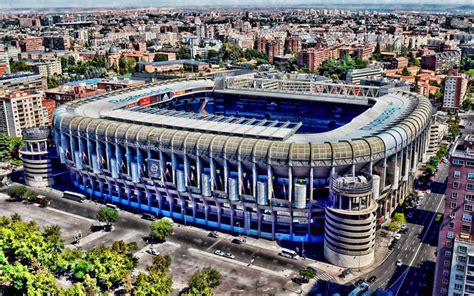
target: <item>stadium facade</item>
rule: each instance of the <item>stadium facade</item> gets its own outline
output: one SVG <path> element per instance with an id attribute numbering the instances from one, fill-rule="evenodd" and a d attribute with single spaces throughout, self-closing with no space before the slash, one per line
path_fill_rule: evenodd
<path id="1" fill-rule="evenodd" d="M 189 223 L 263 238 L 299 242 L 325 242 L 325 255 L 330 262 L 343 266 L 362 266 L 372 263 L 376 225 L 388 217 L 399 202 L 410 190 L 417 164 L 424 158 L 428 143 L 432 108 L 427 98 L 402 90 L 364 86 L 289 80 L 275 80 L 244 77 L 226 78 L 166 81 L 107 93 L 58 107 L 54 115 L 54 137 L 61 160 L 68 168 L 75 186 L 102 201 L 118 204 L 127 209 L 153 213 Z"/>

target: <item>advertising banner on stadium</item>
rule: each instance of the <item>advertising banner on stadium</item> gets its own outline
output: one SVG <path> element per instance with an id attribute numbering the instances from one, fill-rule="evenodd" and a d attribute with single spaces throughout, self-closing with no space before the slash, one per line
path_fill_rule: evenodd
<path id="1" fill-rule="evenodd" d="M 160 172 L 160 160 L 153 159 L 149 158 L 147 161 L 147 164 L 148 174 L 150 178 L 160 178 L 161 173 Z"/>

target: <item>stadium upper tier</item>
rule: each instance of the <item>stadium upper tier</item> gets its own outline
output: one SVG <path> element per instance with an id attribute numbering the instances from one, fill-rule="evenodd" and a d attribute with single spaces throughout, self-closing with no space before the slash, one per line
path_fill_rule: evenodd
<path id="1" fill-rule="evenodd" d="M 55 113 L 55 126 L 68 133 L 114 139 L 119 142 L 131 142 L 146 146 L 168 147 L 177 151 L 197 151 L 201 155 L 217 156 L 224 155 L 229 159 L 236 158 L 267 162 L 290 163 L 294 166 L 328 165 L 367 162 L 368 158 L 374 160 L 389 156 L 405 147 L 430 123 L 431 107 L 429 100 L 422 96 L 404 91 L 396 91 L 382 95 L 378 88 L 358 86 L 295 81 L 264 80 L 247 78 L 225 78 L 215 82 L 210 80 L 194 80 L 168 81 L 110 92 L 59 107 Z"/>

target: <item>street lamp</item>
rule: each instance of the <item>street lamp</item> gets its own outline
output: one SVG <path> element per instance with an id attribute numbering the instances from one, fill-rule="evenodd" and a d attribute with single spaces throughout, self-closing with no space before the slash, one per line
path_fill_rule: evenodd
<path id="1" fill-rule="evenodd" d="M 241 237 L 240 230 L 240 223 L 238 220 L 236 223 L 238 228 L 239 236 L 239 241 L 240 239 L 240 235 Z"/>

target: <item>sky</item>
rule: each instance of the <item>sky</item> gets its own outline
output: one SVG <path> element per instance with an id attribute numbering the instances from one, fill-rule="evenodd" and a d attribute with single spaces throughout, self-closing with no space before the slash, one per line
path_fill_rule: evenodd
<path id="1" fill-rule="evenodd" d="M 41 8 L 64 7 L 112 7 L 135 6 L 149 7 L 156 6 L 163 6 L 167 7 L 178 6 L 265 6 L 272 6 L 302 4 L 310 5 L 311 4 L 317 5 L 344 4 L 359 4 L 366 3 L 383 5 L 386 4 L 397 4 L 399 5 L 404 3 L 424 5 L 429 4 L 444 4 L 448 5 L 473 4 L 473 0 L 445 0 L 441 1 L 429 0 L 382 0 L 334 0 L 330 1 L 326 0 L 238 0 L 0 0 L 0 9 L 19 8 Z"/>

